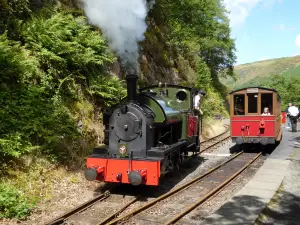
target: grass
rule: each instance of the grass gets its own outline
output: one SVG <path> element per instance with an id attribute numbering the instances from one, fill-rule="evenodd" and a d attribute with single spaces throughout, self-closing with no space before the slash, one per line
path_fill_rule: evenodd
<path id="1" fill-rule="evenodd" d="M 80 183 L 80 178 L 71 171 L 66 171 L 64 167 L 59 167 L 53 164 L 46 159 L 42 158 L 26 159 L 23 158 L 19 165 L 7 167 L 5 176 L 0 177 L 0 218 L 13 218 L 24 219 L 29 215 L 31 210 L 40 202 L 47 202 L 53 198 L 52 192 L 56 188 L 56 184 L 63 182 L 67 184 L 76 184 Z"/>
<path id="2" fill-rule="evenodd" d="M 266 60 L 250 63 L 239 65 L 235 67 L 235 72 L 237 75 L 237 79 L 235 82 L 233 78 L 226 78 L 221 80 L 223 84 L 227 85 L 230 89 L 234 89 L 242 86 L 254 83 L 258 79 L 267 79 L 267 78 L 271 79 L 272 75 L 280 74 L 284 76 L 299 76 L 300 72 L 300 56 L 295 56 L 293 57 L 289 57 Z"/>
<path id="3" fill-rule="evenodd" d="M 254 225 L 259 225 L 263 223 L 268 221 L 268 215 L 266 215 L 266 211 L 269 209 L 274 209 L 278 204 L 279 200 L 279 196 L 280 194 L 283 190 L 283 184 L 281 184 L 271 200 L 270 201 L 257 218 L 255 222 L 254 221 Z"/>

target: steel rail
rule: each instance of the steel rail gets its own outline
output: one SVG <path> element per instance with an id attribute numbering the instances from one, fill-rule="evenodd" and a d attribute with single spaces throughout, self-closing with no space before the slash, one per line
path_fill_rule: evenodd
<path id="1" fill-rule="evenodd" d="M 198 156 L 202 153 L 213 147 L 221 142 L 226 140 L 226 139 L 230 138 L 230 135 L 226 137 L 225 138 L 220 140 L 213 144 L 205 148 L 194 154 L 190 156 L 186 159 L 185 159 L 183 163 L 185 164 L 187 163 L 192 159 L 193 159 Z"/>
<path id="2" fill-rule="evenodd" d="M 236 154 L 228 160 L 213 168 L 204 174 L 197 177 L 190 181 L 163 195 L 159 197 L 132 211 L 121 217 L 117 218 L 114 220 L 108 223 L 106 223 L 110 225 L 115 224 L 120 221 L 123 220 L 127 219 L 128 217 L 136 215 L 141 212 L 151 207 L 157 203 L 158 202 L 167 198 L 168 197 L 181 192 L 185 190 L 194 184 L 200 181 L 207 176 L 224 165 L 231 161 L 243 153 L 243 151 Z"/>
<path id="3" fill-rule="evenodd" d="M 229 129 L 230 125 L 226 124 L 223 126 L 227 129 L 225 131 L 220 134 L 213 137 L 207 140 L 205 140 L 199 143 L 202 144 L 208 142 L 212 140 L 221 136 L 229 131 Z"/>
<path id="4" fill-rule="evenodd" d="M 90 207 L 96 203 L 105 199 L 109 197 L 110 196 L 110 192 L 109 191 L 105 191 L 104 193 L 82 204 L 74 209 L 73 209 L 58 217 L 49 222 L 45 223 L 45 225 L 53 225 L 61 223 L 72 216 L 76 214 L 81 212 L 87 208 Z"/>
<path id="5" fill-rule="evenodd" d="M 221 140 L 216 142 L 216 143 L 213 144 L 207 147 L 200 151 L 200 153 L 204 152 L 209 149 L 213 147 L 223 141 L 231 137 L 229 134 L 228 136 L 227 136 Z"/>
<path id="6" fill-rule="evenodd" d="M 202 153 L 213 147 L 223 141 L 231 137 L 230 136 L 230 135 L 225 138 L 221 140 L 217 141 L 217 142 L 209 146 L 190 156 L 186 159 L 184 160 L 184 164 L 185 164 Z M 227 125 L 226 125 L 228 129 L 222 133 L 207 140 L 205 140 L 201 142 L 200 143 L 201 146 L 203 143 L 206 143 L 215 139 L 216 138 L 217 138 L 225 134 L 229 131 L 229 127 L 231 126 Z M 225 128 L 225 125 L 224 126 Z"/>
<path id="7" fill-rule="evenodd" d="M 139 198 L 134 198 L 133 200 L 128 203 L 123 207 L 115 213 L 105 218 L 104 220 L 97 224 L 98 225 L 103 225 L 115 218 L 122 212 L 131 205 L 136 202 Z"/>
<path id="8" fill-rule="evenodd" d="M 106 191 L 106 192 L 100 195 L 89 201 L 84 203 L 81 205 L 54 219 L 53 220 L 46 223 L 44 224 L 47 225 L 52 225 L 61 223 L 65 220 L 69 218 L 73 215 L 81 212 L 87 208 L 90 207 L 96 203 L 105 199 L 110 196 L 110 192 L 108 191 Z M 105 218 L 101 223 L 100 221 L 99 225 L 107 224 L 106 223 L 111 220 L 126 209 L 128 207 L 138 200 L 138 198 L 135 198 L 127 204 L 122 208 L 112 215 Z M 199 144 L 202 144 L 209 141 L 219 137 L 227 132 L 228 132 L 228 128 L 226 131 L 210 139 L 204 141 Z M 224 125 L 225 128 L 227 128 L 230 126 L 228 125 Z M 209 148 L 213 146 L 214 145 L 207 147 Z"/>
<path id="9" fill-rule="evenodd" d="M 176 223 L 176 222 L 189 213 L 197 207 L 208 200 L 215 194 L 228 184 L 233 180 L 239 175 L 255 161 L 260 157 L 262 153 L 260 152 L 248 163 L 238 171 L 227 179 L 227 180 L 222 183 L 204 196 L 195 203 L 186 208 L 185 210 L 165 223 L 164 225 L 168 225 Z"/>

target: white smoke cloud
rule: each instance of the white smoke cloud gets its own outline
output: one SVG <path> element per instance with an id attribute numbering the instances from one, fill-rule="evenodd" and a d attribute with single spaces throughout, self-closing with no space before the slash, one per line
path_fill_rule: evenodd
<path id="1" fill-rule="evenodd" d="M 86 0 L 84 9 L 90 23 L 99 27 L 102 31 L 104 35 L 109 41 L 111 47 L 121 57 L 122 63 L 138 68 L 138 61 L 139 51 L 138 42 L 144 40 L 144 34 L 147 28 L 146 22 L 145 21 L 149 8 L 153 6 L 154 0 L 149 3 L 145 0 Z"/>

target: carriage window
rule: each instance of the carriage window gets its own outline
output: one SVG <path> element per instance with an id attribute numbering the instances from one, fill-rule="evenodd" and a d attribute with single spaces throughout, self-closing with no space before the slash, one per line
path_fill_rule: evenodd
<path id="1" fill-rule="evenodd" d="M 245 115 L 245 95 L 234 95 L 234 115 Z"/>
<path id="2" fill-rule="evenodd" d="M 269 111 L 270 114 L 273 114 L 273 94 L 271 93 L 267 93 L 265 94 L 261 94 L 261 111 L 263 114 L 264 108 L 266 108 L 267 107 Z"/>
<path id="3" fill-rule="evenodd" d="M 257 108 L 258 100 L 258 94 L 248 94 L 248 113 L 257 113 L 258 111 L 258 106 Z"/>

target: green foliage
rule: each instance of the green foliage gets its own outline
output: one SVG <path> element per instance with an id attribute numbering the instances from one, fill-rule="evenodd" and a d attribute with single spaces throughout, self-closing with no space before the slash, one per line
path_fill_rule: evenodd
<path id="1" fill-rule="evenodd" d="M 15 134 L 4 135 L 4 137 L 0 139 L 0 141 L 1 153 L 5 156 L 9 155 L 10 156 L 18 158 L 19 157 L 23 154 L 29 152 L 30 150 L 30 143 L 23 140 L 22 135 L 19 133 L 13 133 Z"/>
<path id="2" fill-rule="evenodd" d="M 9 31 L 9 34 L 10 38 L 17 39 L 19 38 L 20 29 L 24 19 L 28 18 L 30 14 L 31 13 L 29 0 L 0 0 L 0 36 L 5 30 Z"/>
<path id="3" fill-rule="evenodd" d="M 225 100 L 227 93 L 227 88 L 219 82 L 219 78 L 228 76 L 235 77 L 233 71 L 233 67 L 236 57 L 234 53 L 235 50 L 234 41 L 230 36 L 230 29 L 226 11 L 220 0 L 163 0 L 157 0 L 152 11 L 150 11 L 150 17 L 149 22 L 152 27 L 148 32 L 146 36 L 151 38 L 151 40 L 145 40 L 148 45 L 150 41 L 157 43 L 151 45 L 160 52 L 166 51 L 169 52 L 169 57 L 173 59 L 176 68 L 181 79 L 182 84 L 191 84 L 203 89 L 218 99 L 208 104 L 203 104 L 204 111 L 208 112 L 207 116 L 210 116 L 217 111 L 225 113 L 225 102 L 221 99 Z M 156 57 L 158 62 L 157 64 L 163 61 L 160 57 Z M 213 104 L 213 109 L 209 106 Z"/>
<path id="4" fill-rule="evenodd" d="M 5 107 L 0 112 L 0 121 L 6 121 L 0 124 L 0 156 L 5 157 L 13 157 L 17 158 L 38 148 L 53 159 L 66 160 L 72 149 L 62 149 L 65 143 L 78 143 L 71 146 L 78 148 L 83 134 L 79 133 L 77 129 L 76 113 L 73 106 L 79 101 L 83 101 L 84 98 L 89 98 L 98 105 L 103 106 L 111 105 L 124 96 L 124 89 L 122 84 L 119 80 L 108 75 L 107 71 L 114 58 L 108 50 L 106 42 L 98 32 L 93 30 L 87 25 L 84 17 L 75 17 L 68 13 L 62 13 L 58 9 L 34 17 L 23 24 L 20 34 L 26 46 L 21 46 L 18 42 L 9 40 L 6 34 L 0 35 L 0 103 Z"/>
<path id="5" fill-rule="evenodd" d="M 37 78 L 39 74 L 37 68 L 38 64 L 33 57 L 29 56 L 30 52 L 21 47 L 17 42 L 8 40 L 6 32 L 2 35 L 0 35 L 0 81 L 1 89 L 4 89 L 8 88 L 8 85 L 22 85 L 22 83 L 26 83 L 33 78 Z"/>
<path id="6" fill-rule="evenodd" d="M 273 78 L 271 79 L 267 78 L 263 78 L 256 81 L 255 86 L 260 86 L 270 88 L 277 90 L 282 99 L 281 103 L 282 105 L 282 110 L 286 110 L 285 109 L 288 105 L 289 102 L 294 103 L 299 106 L 300 104 L 300 77 L 281 75 L 276 75 L 271 77 Z"/>
<path id="7" fill-rule="evenodd" d="M 90 95 L 96 99 L 98 99 L 97 98 L 102 100 L 100 104 L 103 105 L 110 106 L 116 104 L 116 103 L 121 101 L 121 99 L 125 97 L 127 93 L 126 94 L 126 89 L 124 89 L 124 82 L 115 77 L 98 76 L 91 80 L 91 84 L 87 91 Z"/>
<path id="8" fill-rule="evenodd" d="M 23 139 L 23 134 L 18 127 L 24 125 L 19 123 L 21 122 L 20 117 L 24 111 L 28 109 L 21 110 L 24 98 L 24 94 L 29 90 L 23 89 L 26 85 L 26 83 L 30 82 L 31 78 L 37 78 L 39 73 L 36 68 L 37 64 L 33 58 L 27 56 L 28 52 L 14 41 L 8 41 L 6 34 L 4 34 L 0 36 L 0 102 L 3 107 L 0 113 L 0 119 L 2 122 L 0 125 L 0 155 L 18 157 L 29 150 L 30 143 Z"/>
<path id="9" fill-rule="evenodd" d="M 126 95 L 123 82 L 109 74 L 112 64 L 116 59 L 108 49 L 107 42 L 99 31 L 88 25 L 86 20 L 79 11 L 51 6 L 46 9 L 38 10 L 51 1 L 19 0 L 0 0 L 0 103 L 2 107 L 0 111 L 0 158 L 3 166 L 8 166 L 11 159 L 21 161 L 22 156 L 31 154 L 46 155 L 50 160 L 72 163 L 79 157 L 86 156 L 89 149 L 101 137 L 97 132 L 102 129 L 97 118 L 101 108 L 115 104 Z M 219 0 L 157 0 L 148 18 L 149 28 L 146 33 L 146 40 L 142 45 L 142 51 L 146 58 L 143 69 L 148 81 L 157 83 L 156 78 L 192 84 L 208 92 L 203 104 L 203 112 L 207 115 L 224 112 L 224 101 L 222 97 L 226 91 L 219 81 L 219 76 L 232 76 L 232 65 L 235 61 L 234 46 L 224 8 Z M 29 206 L 23 195 L 17 195 L 17 190 L 9 186 L 0 184 L 0 207 L 1 217 L 23 217 L 27 215 Z M 83 126 L 81 130 L 77 127 L 78 121 L 82 122 Z"/>
<path id="10" fill-rule="evenodd" d="M 197 74 L 196 79 L 197 77 L 196 83 L 196 87 L 200 88 L 204 90 L 208 90 L 208 89 L 211 85 L 212 80 L 211 75 L 209 69 L 204 62 L 200 62 L 198 66 L 197 67 Z"/>
<path id="11" fill-rule="evenodd" d="M 234 42 L 230 37 L 230 33 L 229 22 L 225 14 L 225 9 L 219 0 L 210 1 L 190 0 L 177 0 L 173 1 L 164 1 L 164 3 L 160 2 L 167 10 L 168 21 L 170 27 L 169 32 L 170 40 L 169 44 L 179 51 L 182 54 L 192 62 L 191 66 L 196 65 L 195 63 L 198 57 L 205 62 L 208 67 L 210 68 L 212 76 L 216 76 L 219 71 L 227 68 L 231 69 L 235 60 L 234 49 Z M 232 75 L 232 71 L 230 69 L 228 75 Z"/>
<path id="12" fill-rule="evenodd" d="M 17 189 L 10 185 L 6 183 L 0 183 L 0 218 L 10 218 L 15 217 L 21 219 L 25 218 L 29 213 L 29 211 L 32 206 L 33 205 L 29 204 L 27 200 Z"/>
<path id="13" fill-rule="evenodd" d="M 203 101 L 202 100 L 201 108 L 203 112 L 204 117 L 207 118 L 208 118 L 214 115 L 223 114 L 223 116 L 227 116 L 228 115 L 227 111 L 224 110 L 225 101 L 222 97 L 220 93 L 218 93 L 215 89 L 211 88 L 210 87 L 207 91 L 207 95 Z"/>
<path id="14" fill-rule="evenodd" d="M 97 31 L 92 31 L 90 27 L 86 25 L 86 21 L 84 17 L 79 17 L 75 18 L 71 15 L 58 12 L 49 18 L 45 18 L 42 16 L 33 18 L 30 22 L 26 24 L 23 36 L 26 42 L 26 48 L 31 50 L 38 58 L 42 68 L 49 73 L 55 78 L 63 78 L 71 73 L 75 75 L 82 75 L 87 79 L 91 74 L 95 74 L 99 75 L 99 71 L 103 73 L 105 66 L 114 61 L 114 57 L 108 52 L 106 42 L 99 34 Z"/>
<path id="15" fill-rule="evenodd" d="M 300 80 L 299 75 L 300 70 L 299 63 L 299 56 L 294 57 L 282 58 L 256 62 L 248 64 L 241 65 L 236 67 L 236 71 L 238 80 L 235 82 L 231 82 L 231 84 L 229 80 L 223 80 L 223 83 L 229 84 L 232 90 L 234 89 L 252 86 L 259 86 L 276 89 L 279 93 L 282 99 L 282 109 L 284 110 L 287 106 L 289 102 L 295 102 L 296 104 L 300 104 L 300 95 L 299 90 L 300 86 L 298 85 Z"/>

